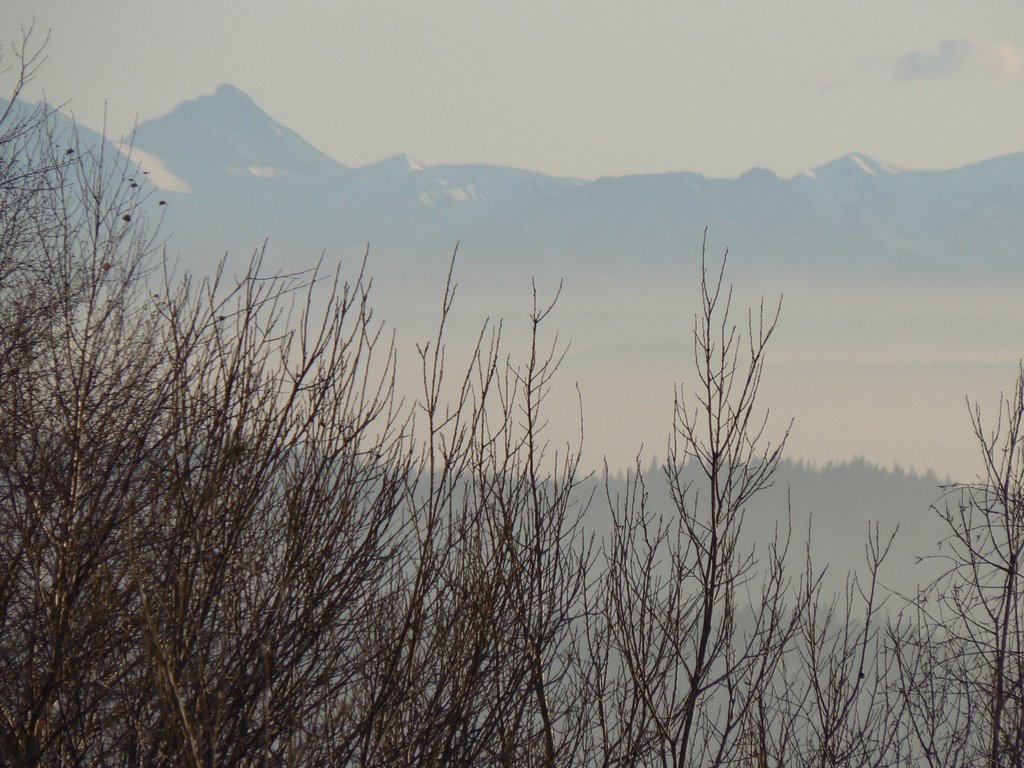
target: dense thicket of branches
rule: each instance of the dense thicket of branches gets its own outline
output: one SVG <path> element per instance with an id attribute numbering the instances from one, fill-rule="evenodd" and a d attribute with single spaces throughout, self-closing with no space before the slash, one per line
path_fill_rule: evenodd
<path id="1" fill-rule="evenodd" d="M 1024 374 L 994 432 L 974 418 L 988 473 L 976 483 L 953 488 L 939 515 L 949 529 L 944 577 L 912 597 L 887 596 L 877 578 L 891 538 L 869 531 L 866 570 L 838 598 L 822 593 L 820 575 L 783 520 L 773 541 L 750 542 L 743 523 L 777 469 L 786 437 L 770 443 L 757 394 L 778 312 L 759 310 L 737 326 L 723 272 L 705 270 L 694 327 L 695 379 L 678 395 L 664 474 L 672 504 L 653 509 L 638 465 L 620 491 L 595 502 L 579 466 L 580 445 L 551 446 L 545 436 L 544 402 L 563 350 L 540 342 L 551 306 L 534 298 L 529 354 L 519 363 L 505 356 L 501 326 L 484 328 L 469 364 L 457 373 L 445 359 L 445 326 L 456 291 L 449 275 L 436 336 L 420 347 L 420 394 L 412 403 L 395 395 L 396 351 L 371 314 L 367 279 L 332 283 L 319 272 L 267 275 L 259 252 L 239 280 L 173 274 L 149 225 L 158 209 L 122 159 L 53 132 L 45 109 L 27 110 L 13 102 L 0 117 L 0 765 L 413 765 L 1022 765 L 1024 730 L 1020 555 L 1024 540 Z M 37 65 L 27 41 L 15 54 L 19 91 Z M 600 536 L 588 516 L 599 507 L 613 520 Z M 313 299 L 325 280 L 333 286 L 326 304 Z"/>

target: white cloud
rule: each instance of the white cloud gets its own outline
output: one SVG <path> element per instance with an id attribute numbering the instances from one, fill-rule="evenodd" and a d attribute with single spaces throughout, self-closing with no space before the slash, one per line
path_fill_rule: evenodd
<path id="1" fill-rule="evenodd" d="M 897 81 L 934 80 L 969 74 L 1010 78 L 1024 76 L 1024 50 L 1008 42 L 987 42 L 970 39 L 953 39 L 941 41 L 935 51 L 915 50 L 891 61 L 893 79 Z"/>

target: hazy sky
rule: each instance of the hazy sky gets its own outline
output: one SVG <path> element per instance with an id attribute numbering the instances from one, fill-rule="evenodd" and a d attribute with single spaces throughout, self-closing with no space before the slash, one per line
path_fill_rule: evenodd
<path id="1" fill-rule="evenodd" d="M 328 1 L 124 0 L 4 0 L 0 5 L 0 38 L 12 41 L 35 14 L 37 31 L 52 30 L 48 62 L 37 82 L 53 102 L 69 101 L 79 121 L 98 127 L 106 102 L 111 133 L 124 132 L 135 118 L 152 118 L 227 81 L 245 91 L 272 115 L 345 164 L 360 165 L 403 151 L 431 163 L 484 161 L 584 177 L 678 169 L 730 177 L 758 165 L 786 176 L 855 150 L 906 168 L 943 168 L 1024 149 L 1024 3 L 1019 0 L 775 0 L 665 1 L 549 0 Z"/>

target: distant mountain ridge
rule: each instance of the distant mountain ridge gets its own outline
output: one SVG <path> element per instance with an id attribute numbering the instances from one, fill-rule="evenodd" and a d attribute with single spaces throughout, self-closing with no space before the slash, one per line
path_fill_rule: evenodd
<path id="1" fill-rule="evenodd" d="M 369 246 L 375 308 L 405 342 L 432 337 L 447 262 L 458 242 L 459 309 L 466 321 L 447 326 L 476 340 L 478 318 L 507 318 L 506 339 L 525 326 L 533 277 L 543 302 L 565 278 L 556 327 L 573 346 L 564 366 L 567 380 L 583 382 L 588 412 L 588 449 L 626 467 L 640 444 L 660 445 L 666 428 L 665 396 L 686 374 L 688 329 L 695 310 L 700 247 L 706 228 L 711 264 L 729 247 L 728 279 L 737 283 L 737 307 L 786 293 L 780 354 L 771 380 L 782 382 L 769 396 L 778 413 L 797 417 L 798 453 L 811 458 L 842 458 L 858 453 L 946 471 L 971 466 L 976 449 L 946 429 L 967 396 L 997 390 L 1009 381 L 1024 343 L 1020 288 L 1024 274 L 1024 151 L 945 171 L 903 171 L 856 152 L 787 179 L 760 167 L 728 180 L 683 171 L 582 180 L 493 165 L 429 165 L 402 154 L 356 168 L 330 157 L 281 124 L 235 87 L 225 86 L 140 125 L 132 143 L 119 147 L 147 172 L 142 189 L 178 266 L 205 274 L 228 253 L 227 275 L 238 274 L 253 250 L 269 239 L 265 270 L 305 270 L 325 251 L 328 263 L 354 269 Z M 555 406 L 554 430 L 577 434 L 575 390 Z M 82 142 L 100 144 L 100 136 L 79 127 Z M 59 129 L 70 130 L 68 118 L 56 117 Z"/>
<path id="2" fill-rule="evenodd" d="M 224 84 L 212 94 L 184 102 L 165 115 L 139 125 L 130 151 L 171 204 L 168 219 L 181 250 L 247 250 L 266 236 L 279 247 L 325 248 L 347 252 L 372 244 L 382 257 L 406 261 L 420 253 L 450 250 L 458 240 L 479 259 L 518 260 L 532 269 L 539 265 L 562 274 L 584 269 L 655 273 L 684 248 L 691 249 L 707 226 L 747 269 L 826 276 L 974 278 L 1024 272 L 1024 152 L 945 171 L 905 171 L 855 152 L 787 179 L 758 167 L 730 180 L 686 172 L 606 177 L 588 181 L 493 165 L 428 165 L 402 154 L 353 169 L 316 148 L 258 107 L 248 94 Z"/>
<path id="3" fill-rule="evenodd" d="M 923 270 L 958 278 L 979 271 L 1019 270 L 1024 254 L 1024 152 L 943 172 L 902 171 L 857 152 L 784 180 L 766 169 L 753 169 L 734 179 L 717 179 L 684 172 L 579 180 L 491 165 L 426 165 L 402 154 L 361 168 L 350 168 L 320 152 L 258 108 L 250 98 L 232 86 L 221 86 L 215 93 L 180 105 L 166 116 L 139 125 L 134 146 L 158 158 L 194 189 L 195 199 L 175 202 L 182 210 L 181 230 L 188 231 L 191 219 L 210 236 L 222 228 L 228 247 L 231 233 L 245 231 L 251 239 L 268 236 L 286 245 L 301 229 L 303 245 L 349 249 L 370 242 L 400 258 L 422 249 L 444 249 L 460 241 L 482 257 L 518 258 L 563 269 L 622 267 L 654 269 L 696 239 L 706 226 L 753 268 L 818 272 L 824 274 L 911 274 Z M 205 192 L 243 202 L 236 217 L 226 217 L 205 199 Z M 291 210 L 289 222 L 272 231 L 284 208 Z"/>

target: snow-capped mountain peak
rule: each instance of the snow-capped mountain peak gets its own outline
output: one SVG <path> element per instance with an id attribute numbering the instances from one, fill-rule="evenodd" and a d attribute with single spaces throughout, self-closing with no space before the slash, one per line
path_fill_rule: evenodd
<path id="1" fill-rule="evenodd" d="M 342 170 L 343 166 L 276 121 L 260 108 L 251 97 L 236 87 L 225 84 L 219 86 L 214 93 L 184 102 L 162 117 L 142 123 L 137 130 L 134 143 L 138 149 L 161 162 L 168 172 L 190 183 L 194 178 L 223 174 L 264 179 L 298 175 L 321 175 Z"/>
<path id="2" fill-rule="evenodd" d="M 850 180 L 897 175 L 903 171 L 896 167 L 876 160 L 858 152 L 853 152 L 828 163 L 803 172 L 799 176 L 816 180 L 837 180 L 846 179 Z"/>
<path id="3" fill-rule="evenodd" d="M 394 174 L 417 173 L 430 168 L 430 164 L 403 153 L 391 156 L 384 159 L 355 169 L 359 173 L 381 173 Z"/>

